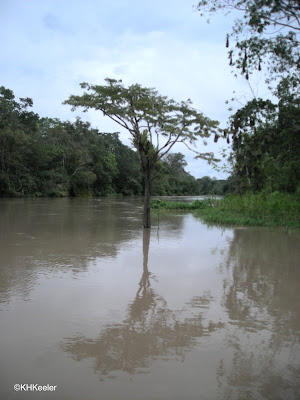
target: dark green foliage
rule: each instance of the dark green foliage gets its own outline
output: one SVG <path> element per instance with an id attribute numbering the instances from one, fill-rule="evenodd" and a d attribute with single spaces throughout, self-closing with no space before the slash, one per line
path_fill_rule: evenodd
<path id="1" fill-rule="evenodd" d="M 114 179 L 115 191 L 116 193 L 124 195 L 142 195 L 142 177 L 138 160 L 137 154 L 133 150 L 128 147 L 123 145 L 118 138 L 118 134 L 109 134 L 105 134 L 106 142 L 111 152 L 115 157 L 115 161 L 117 165 L 118 172 Z"/>
<path id="2" fill-rule="evenodd" d="M 153 180 L 151 190 L 152 195 L 175 195 L 179 196 L 184 195 L 199 195 L 199 186 L 197 180 L 187 172 L 184 169 L 187 164 L 184 155 L 180 153 L 169 153 L 161 162 L 157 168 L 155 172 L 157 172 L 157 176 L 155 180 Z"/>
<path id="3" fill-rule="evenodd" d="M 0 169 L 0 195 L 13 196 L 20 195 L 27 195 L 34 191 L 38 190 L 37 183 L 32 179 L 33 163 L 38 151 L 36 143 L 38 115 L 26 109 L 32 105 L 31 99 L 20 99 L 20 103 L 16 102 L 13 92 L 0 86 Z"/>
<path id="4" fill-rule="evenodd" d="M 33 197 L 48 196 L 69 196 L 122 194 L 141 195 L 141 175 L 139 171 L 139 165 L 136 153 L 128 147 L 122 144 L 117 134 L 105 134 L 91 128 L 89 123 L 77 119 L 74 123 L 61 121 L 57 119 L 41 118 L 36 114 L 27 110 L 32 104 L 31 99 L 23 99 L 18 103 L 15 99 L 13 92 L 1 86 L 0 94 L 0 197 L 29 196 Z"/>
<path id="5" fill-rule="evenodd" d="M 202 178 L 197 180 L 198 184 L 198 194 L 203 195 L 213 195 L 222 196 L 226 194 L 231 193 L 235 191 L 235 183 L 233 178 L 231 177 L 225 180 L 218 180 L 215 178 L 211 178 L 208 176 L 206 176 Z"/>
<path id="6" fill-rule="evenodd" d="M 200 195 L 212 194 L 221 196 L 234 191 L 235 189 L 232 178 L 225 180 L 219 180 L 206 176 L 200 179 L 195 178 L 187 172 L 186 172 L 184 168 L 187 164 L 184 155 L 180 153 L 169 153 L 158 166 L 156 170 L 157 176 L 152 183 L 151 192 L 153 196 L 171 196 Z"/>
<path id="7" fill-rule="evenodd" d="M 233 174 L 238 192 L 242 194 L 249 189 L 255 193 L 265 189 L 269 192 L 276 191 L 294 193 L 300 186 L 300 32 L 300 5 L 298 0 L 283 1 L 275 0 L 203 0 L 198 3 L 198 10 L 203 14 L 207 13 L 212 14 L 221 10 L 227 13 L 234 11 L 238 17 L 234 22 L 231 35 L 227 35 L 226 45 L 229 49 L 229 63 L 251 83 L 251 75 L 259 73 L 268 85 L 273 97 L 272 101 L 264 99 L 255 98 L 247 103 L 230 118 L 230 128 L 227 134 L 232 134 L 232 154 L 230 160 L 233 166 Z"/>
<path id="8" fill-rule="evenodd" d="M 244 108 L 238 111 L 231 119 L 231 127 L 233 134 L 233 145 L 232 143 L 233 154 L 234 170 L 240 192 L 250 189 L 255 192 L 265 189 L 272 191 L 295 192 L 300 183 L 300 99 L 293 95 L 287 95 L 283 90 L 277 106 L 268 101 L 258 100 L 255 99 L 247 104 Z"/>

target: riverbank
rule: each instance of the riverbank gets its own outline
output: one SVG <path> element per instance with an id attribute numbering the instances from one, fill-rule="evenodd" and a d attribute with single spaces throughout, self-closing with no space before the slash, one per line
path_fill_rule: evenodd
<path id="1" fill-rule="evenodd" d="M 196 212 L 206 222 L 228 225 L 282 227 L 286 229 L 293 229 L 300 230 L 300 198 L 299 194 L 288 194 L 275 192 L 270 194 L 265 193 L 253 194 L 246 194 L 242 196 L 233 195 L 229 195 L 221 199 L 217 199 L 211 198 L 203 200 L 197 200 L 190 204 L 182 202 L 169 202 L 158 200 L 152 200 L 151 204 L 151 208 L 161 210 L 184 210 Z"/>

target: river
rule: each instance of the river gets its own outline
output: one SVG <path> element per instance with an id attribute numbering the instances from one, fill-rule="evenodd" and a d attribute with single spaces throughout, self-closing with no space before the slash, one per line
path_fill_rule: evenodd
<path id="1" fill-rule="evenodd" d="M 0 199 L 0 399 L 105 400 L 165 399 L 176 400 L 252 400 L 270 399 L 295 400 L 300 398 L 300 234 L 262 228 L 224 227 L 204 224 L 199 217 L 191 213 L 152 212 L 152 230 L 142 230 L 142 199 L 93 198 L 65 198 L 61 199 Z M 49 385 L 47 391 L 33 393 L 42 385 Z"/>

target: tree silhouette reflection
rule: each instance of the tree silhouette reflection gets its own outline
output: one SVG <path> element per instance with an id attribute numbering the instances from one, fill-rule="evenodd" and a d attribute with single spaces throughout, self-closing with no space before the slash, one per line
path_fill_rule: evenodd
<path id="1" fill-rule="evenodd" d="M 184 361 L 186 352 L 192 349 L 196 344 L 199 338 L 210 335 L 214 331 L 223 327 L 223 323 L 206 322 L 203 313 L 208 308 L 212 296 L 204 296 L 192 298 L 190 302 L 185 304 L 181 311 L 174 311 L 169 308 L 165 299 L 156 293 L 151 284 L 157 278 L 148 270 L 148 261 L 150 237 L 150 229 L 143 229 L 143 272 L 135 298 L 127 307 L 126 317 L 121 324 L 107 325 L 95 340 L 84 337 L 67 338 L 62 346 L 65 351 L 71 354 L 75 360 L 80 361 L 86 358 L 94 358 L 94 370 L 99 374 L 102 379 L 117 371 L 122 371 L 132 375 L 138 373 L 146 373 L 152 361 L 158 358 L 162 358 L 166 360 L 170 357 L 174 357 L 178 360 Z"/>
<path id="2" fill-rule="evenodd" d="M 299 363 L 300 349 L 299 344 L 300 320 L 299 307 L 300 295 L 299 244 L 297 235 L 288 235 L 279 231 L 269 231 L 261 229 L 235 229 L 228 253 L 227 264 L 228 271 L 231 276 L 224 283 L 224 295 L 222 301 L 229 318 L 224 343 L 226 350 L 224 357 L 219 362 L 219 366 L 217 370 L 217 379 L 219 386 L 220 398 L 227 400 L 237 400 L 242 398 L 251 400 L 276 399 L 290 399 L 295 400 L 300 398 L 300 389 L 299 385 L 300 373 Z"/>

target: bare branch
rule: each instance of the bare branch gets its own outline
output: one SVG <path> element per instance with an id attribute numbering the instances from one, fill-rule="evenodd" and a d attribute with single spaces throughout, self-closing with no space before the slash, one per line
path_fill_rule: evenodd
<path id="1" fill-rule="evenodd" d="M 119 124 L 121 126 L 126 129 L 134 136 L 134 129 L 131 129 L 126 123 L 126 122 L 115 114 L 107 114 L 107 113 L 103 111 L 103 113 L 106 117 L 107 116 L 115 122 Z"/>
<path id="2" fill-rule="evenodd" d="M 176 137 L 173 141 L 168 141 L 169 143 L 161 148 L 158 153 L 164 148 L 169 145 L 170 146 L 166 148 L 168 149 L 159 156 L 160 159 L 169 152 L 174 145 L 175 143 L 179 142 L 179 137 L 181 136 L 182 132 L 179 132 Z M 185 140 L 186 139 L 183 139 L 183 143 Z"/>

